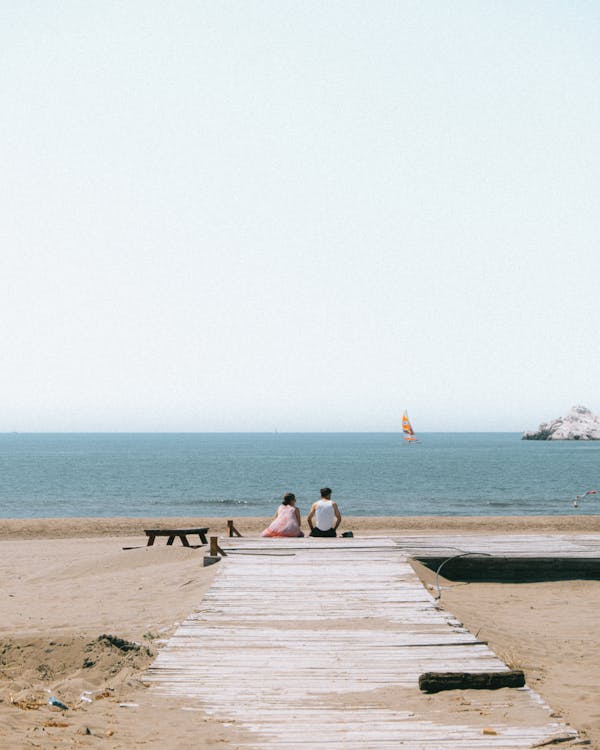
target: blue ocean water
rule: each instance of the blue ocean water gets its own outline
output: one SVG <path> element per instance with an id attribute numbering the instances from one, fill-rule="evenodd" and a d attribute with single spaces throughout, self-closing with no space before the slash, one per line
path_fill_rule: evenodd
<path id="1" fill-rule="evenodd" d="M 0 434 L 0 518 L 120 516 L 205 516 L 234 517 L 272 514 L 284 492 L 293 491 L 298 499 L 298 507 L 305 513 L 323 485 L 331 486 L 344 515 L 561 515 L 600 513 L 600 494 L 583 499 L 577 512 L 571 504 L 574 497 L 590 489 L 600 489 L 600 442 L 523 442 L 518 433 L 432 433 L 419 435 L 421 443 L 408 446 L 397 433 L 292 434 L 238 433 L 232 434 Z"/>

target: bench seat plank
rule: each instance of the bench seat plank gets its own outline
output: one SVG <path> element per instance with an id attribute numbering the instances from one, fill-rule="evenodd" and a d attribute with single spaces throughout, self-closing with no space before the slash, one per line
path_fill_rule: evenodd
<path id="1" fill-rule="evenodd" d="M 191 534 L 198 534 L 202 545 L 207 545 L 206 533 L 209 531 L 209 527 L 198 527 L 196 528 L 172 529 L 144 529 L 145 533 L 148 538 L 147 546 L 153 546 L 156 536 L 168 536 L 167 545 L 172 545 L 174 541 L 175 537 L 179 537 L 183 546 L 189 547 L 190 545 L 187 536 Z"/>

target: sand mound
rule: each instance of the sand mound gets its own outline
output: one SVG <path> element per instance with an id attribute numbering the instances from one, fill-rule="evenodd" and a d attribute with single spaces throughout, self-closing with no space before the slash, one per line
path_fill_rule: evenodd
<path id="1" fill-rule="evenodd" d="M 13 638 L 0 641 L 0 699 L 22 708 L 33 709 L 47 704 L 51 694 L 70 708 L 98 697 L 117 696 L 124 685 L 129 689 L 139 681 L 139 676 L 151 662 L 153 655 L 150 645 L 139 644 L 102 633 L 99 637 L 91 641 L 84 638 L 64 638 L 57 640 L 38 638 L 17 639 Z"/>

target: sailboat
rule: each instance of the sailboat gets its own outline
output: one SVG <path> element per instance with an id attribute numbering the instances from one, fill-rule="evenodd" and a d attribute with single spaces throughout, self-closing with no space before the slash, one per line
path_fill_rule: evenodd
<path id="1" fill-rule="evenodd" d="M 404 411 L 402 418 L 402 430 L 404 434 L 404 440 L 409 443 L 415 443 L 419 442 L 415 434 L 411 424 L 408 416 L 407 411 Z"/>

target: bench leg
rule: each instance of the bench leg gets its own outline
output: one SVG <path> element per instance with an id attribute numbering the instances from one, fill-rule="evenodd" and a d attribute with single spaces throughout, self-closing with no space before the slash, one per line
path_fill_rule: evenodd
<path id="1" fill-rule="evenodd" d="M 167 545 L 172 545 L 174 541 L 175 536 L 174 535 L 170 535 L 172 536 L 169 536 L 167 541 Z"/>
<path id="2" fill-rule="evenodd" d="M 207 539 L 205 533 L 201 532 L 199 534 L 200 540 L 203 545 L 206 545 L 207 543 Z"/>
<path id="3" fill-rule="evenodd" d="M 147 543 L 147 546 L 151 546 L 153 545 L 155 540 L 155 536 L 149 536 Z"/>
<path id="4" fill-rule="evenodd" d="M 187 536 L 183 534 L 178 536 L 181 539 L 182 545 L 186 547 L 190 547 L 190 545 L 187 539 Z"/>

